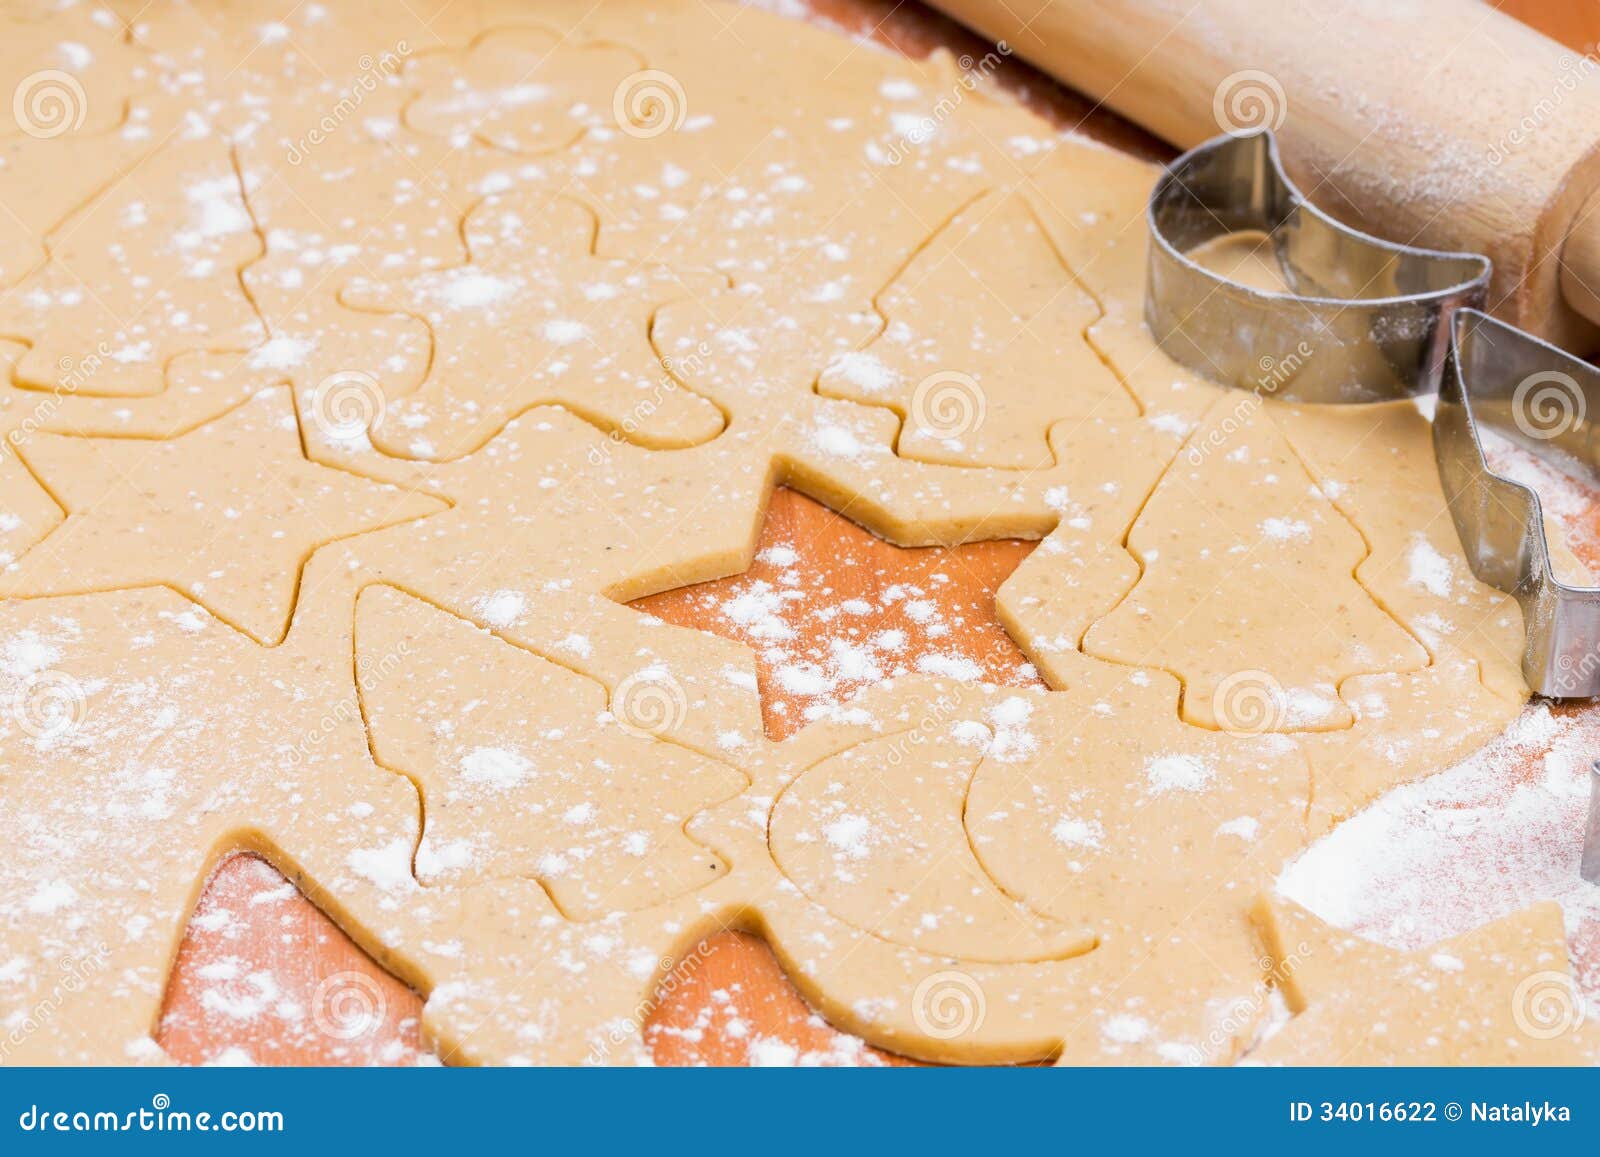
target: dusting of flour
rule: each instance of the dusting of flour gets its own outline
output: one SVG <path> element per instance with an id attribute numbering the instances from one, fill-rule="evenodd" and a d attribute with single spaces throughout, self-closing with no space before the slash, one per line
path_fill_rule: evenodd
<path id="1" fill-rule="evenodd" d="M 1393 790 L 1343 824 L 1288 865 L 1277 881 L 1280 892 L 1332 923 L 1397 948 L 1415 949 L 1465 932 L 1543 899 L 1563 905 L 1575 973 L 1591 998 L 1600 997 L 1600 887 L 1584 883 L 1578 872 L 1588 802 L 1590 766 L 1600 754 L 1600 711 L 1535 703 L 1501 736 L 1458 765 L 1425 780 Z"/>

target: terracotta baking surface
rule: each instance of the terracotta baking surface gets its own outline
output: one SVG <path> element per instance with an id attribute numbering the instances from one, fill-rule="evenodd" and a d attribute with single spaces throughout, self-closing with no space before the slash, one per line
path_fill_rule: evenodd
<path id="1" fill-rule="evenodd" d="M 275 1064 L 402 1064 L 434 1061 L 419 1047 L 420 998 L 384 971 L 269 865 L 252 855 L 223 860 L 204 890 L 177 956 L 156 1038 L 180 1062 L 246 1061 Z M 760 938 L 732 931 L 710 937 L 695 956 L 701 964 L 660 996 L 645 1029 L 655 1057 L 662 1064 L 909 1064 L 834 1031 L 809 1010 Z M 803 587 L 842 599 L 903 583 L 934 592 L 943 616 L 962 621 L 940 651 L 964 655 L 1000 682 L 1024 682 L 1034 676 L 993 615 L 993 592 L 1032 547 L 1022 542 L 985 543 L 949 550 L 899 550 L 873 538 L 834 512 L 782 489 L 773 497 L 761 547 L 782 544 L 795 552 Z M 982 49 L 982 42 L 921 5 L 880 0 L 812 0 L 816 18 L 918 57 L 941 45 L 957 54 Z M 997 74 L 1002 84 L 1058 126 L 1077 129 L 1139 156 L 1163 160 L 1170 148 L 1011 58 Z M 757 561 L 750 573 L 644 599 L 640 607 L 673 622 L 737 636 L 717 610 L 723 601 L 764 576 L 773 563 Z M 1506 0 L 1497 6 L 1581 51 L 1600 41 L 1600 5 L 1582 1 Z M 763 716 L 769 734 L 780 739 L 803 722 L 804 701 L 782 693 L 763 664 Z M 1575 553 L 1600 570 L 1600 506 L 1598 502 L 1572 536 Z M 796 602 L 787 612 L 804 645 L 825 651 L 830 630 Z M 1580 956 L 1600 958 L 1599 931 L 1575 944 Z M 1562 714 L 1592 707 L 1563 707 Z"/>

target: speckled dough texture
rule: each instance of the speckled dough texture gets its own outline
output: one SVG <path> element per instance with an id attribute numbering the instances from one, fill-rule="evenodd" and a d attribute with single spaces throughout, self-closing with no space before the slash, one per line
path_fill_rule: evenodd
<path id="1" fill-rule="evenodd" d="M 1445 768 L 1501 731 L 1525 701 L 1516 604 L 1472 579 L 1443 508 L 1424 419 L 1405 405 L 1316 410 L 1208 385 L 1161 356 L 1139 322 L 1150 167 L 1059 132 L 990 91 L 993 58 L 911 60 L 761 11 L 684 0 L 139 3 L 5 4 L 3 88 L 55 83 L 52 101 L 18 100 L 0 130 L 0 730 L 0 1061 L 58 1063 L 163 1062 L 152 1035 L 177 943 L 212 866 L 239 849 L 260 852 L 425 1001 L 424 1040 L 454 1062 L 631 1064 L 649 1059 L 640 1031 L 661 983 L 722 927 L 761 933 L 807 1000 L 838 1027 L 908 1056 L 955 1062 L 1566 1061 L 1590 1055 L 1586 1035 L 1536 1048 L 1501 1002 L 1525 975 L 1566 975 L 1559 921 L 1543 908 L 1420 958 L 1365 945 L 1264 896 L 1287 860 L 1388 789 Z M 885 675 L 894 632 L 832 656 L 861 694 L 819 706 L 782 742 L 764 735 L 754 653 L 746 645 L 649 617 L 628 601 L 746 570 L 774 486 L 791 485 L 904 547 L 1015 537 L 1042 541 L 998 592 L 997 614 L 1046 685 L 998 687 L 958 664 Z"/>

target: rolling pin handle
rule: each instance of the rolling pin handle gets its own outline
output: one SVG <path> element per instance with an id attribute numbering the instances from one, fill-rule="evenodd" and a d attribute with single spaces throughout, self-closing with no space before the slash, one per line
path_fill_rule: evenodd
<path id="1" fill-rule="evenodd" d="M 1560 252 L 1560 284 L 1563 298 L 1572 309 L 1591 322 L 1600 325 L 1600 192 L 1596 192 L 1584 205 L 1578 214 Z"/>

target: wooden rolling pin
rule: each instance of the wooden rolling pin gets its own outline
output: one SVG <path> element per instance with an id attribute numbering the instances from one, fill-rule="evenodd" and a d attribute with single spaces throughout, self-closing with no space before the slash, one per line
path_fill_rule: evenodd
<path id="1" fill-rule="evenodd" d="M 1585 355 L 1600 351 L 1600 58 L 1578 54 L 1475 0 L 1016 0 L 929 0 L 978 32 L 1183 149 L 1220 133 L 1266 124 L 1277 130 L 1291 175 L 1319 206 L 1342 219 L 1393 241 L 1487 254 L 1496 266 L 1489 304 L 1498 316 Z"/>

